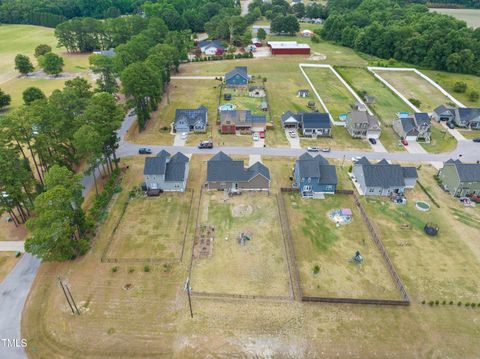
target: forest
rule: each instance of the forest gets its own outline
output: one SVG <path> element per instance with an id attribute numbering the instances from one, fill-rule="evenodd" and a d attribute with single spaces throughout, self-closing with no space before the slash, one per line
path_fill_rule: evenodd
<path id="1" fill-rule="evenodd" d="M 329 15 L 321 32 L 322 37 L 327 40 L 331 40 L 359 51 L 386 59 L 392 59 L 423 67 L 454 72 L 480 74 L 480 29 L 468 28 L 464 22 L 449 16 L 429 12 L 426 6 L 418 4 L 401 6 L 397 2 L 389 0 L 366 0 L 362 1 L 341 0 L 328 3 Z"/>

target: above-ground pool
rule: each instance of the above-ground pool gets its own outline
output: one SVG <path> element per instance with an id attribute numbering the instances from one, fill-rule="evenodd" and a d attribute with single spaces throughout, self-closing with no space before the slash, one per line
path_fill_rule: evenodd
<path id="1" fill-rule="evenodd" d="M 341 114 L 340 116 L 339 114 L 339 119 L 342 121 L 346 121 L 347 117 L 347 114 Z"/>
<path id="2" fill-rule="evenodd" d="M 427 203 L 423 201 L 416 201 L 415 207 L 419 210 L 421 211 L 425 211 L 425 212 L 430 210 L 430 205 Z"/>
<path id="3" fill-rule="evenodd" d="M 409 115 L 409 113 L 407 112 L 398 112 L 398 117 L 401 118 L 407 118 Z"/>

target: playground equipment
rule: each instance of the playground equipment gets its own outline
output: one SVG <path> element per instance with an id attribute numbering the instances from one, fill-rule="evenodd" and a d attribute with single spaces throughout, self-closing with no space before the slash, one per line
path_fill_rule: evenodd
<path id="1" fill-rule="evenodd" d="M 427 234 L 431 236 L 435 236 L 438 234 L 439 230 L 439 226 L 433 223 L 427 223 L 424 227 L 424 232 Z"/>
<path id="2" fill-rule="evenodd" d="M 336 223 L 337 227 L 340 225 L 344 225 L 350 223 L 352 220 L 353 214 L 350 208 L 342 208 L 340 209 L 334 209 L 329 212 L 328 215 L 330 219 L 331 220 Z"/>
<path id="3" fill-rule="evenodd" d="M 357 250 L 353 258 L 351 259 L 356 263 L 362 263 L 364 258 L 363 257 L 360 253 L 361 252 Z"/>
<path id="4" fill-rule="evenodd" d="M 250 241 L 251 239 L 251 235 L 244 232 L 242 232 L 239 237 L 239 243 L 242 247 L 243 246 L 245 245 L 245 241 Z"/>
<path id="5" fill-rule="evenodd" d="M 430 205 L 427 203 L 423 201 L 418 200 L 417 202 L 416 200 L 415 207 L 419 210 L 425 212 L 430 210 Z"/>

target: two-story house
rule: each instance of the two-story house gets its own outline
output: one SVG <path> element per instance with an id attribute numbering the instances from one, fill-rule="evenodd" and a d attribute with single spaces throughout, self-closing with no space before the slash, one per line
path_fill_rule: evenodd
<path id="1" fill-rule="evenodd" d="M 173 126 L 174 131 L 180 133 L 187 132 L 185 133 L 196 132 L 205 132 L 208 122 L 208 110 L 205 106 L 201 106 L 196 109 L 177 109 L 175 114 L 175 118 Z"/>
<path id="2" fill-rule="evenodd" d="M 442 183 L 444 189 L 454 196 L 459 197 L 465 196 L 473 194 L 480 195 L 480 164 L 474 163 L 463 163 L 459 160 L 454 160 L 450 159 L 444 163 L 443 168 L 439 170 L 438 177 Z"/>
<path id="3" fill-rule="evenodd" d="M 229 87 L 246 86 L 248 85 L 249 78 L 248 74 L 247 67 L 241 66 L 238 67 L 236 67 L 231 71 L 225 74 L 224 78 L 225 80 L 225 85 Z"/>
<path id="4" fill-rule="evenodd" d="M 421 141 L 430 142 L 431 138 L 431 122 L 430 117 L 428 113 L 412 113 L 414 114 L 397 113 L 397 119 L 393 123 L 393 129 L 398 135 L 401 139 L 405 139 L 408 141 Z"/>
<path id="5" fill-rule="evenodd" d="M 355 106 L 357 107 L 347 114 L 345 125 L 346 129 L 350 135 L 354 138 L 364 138 L 362 139 L 370 138 L 377 139 L 380 137 L 381 131 L 380 125 L 378 120 L 376 116 L 372 115 L 368 112 L 364 106 Z"/>
<path id="6" fill-rule="evenodd" d="M 334 165 L 330 165 L 326 159 L 320 155 L 314 157 L 308 153 L 303 153 L 295 162 L 293 173 L 294 180 L 293 187 L 298 188 L 300 193 L 303 198 L 322 198 L 323 194 L 332 194 L 336 192 L 337 180 L 336 169 Z"/>
<path id="7" fill-rule="evenodd" d="M 163 150 L 157 155 L 158 156 L 145 158 L 144 169 L 144 179 L 147 190 L 154 190 L 173 191 L 184 192 L 185 190 L 188 177 L 189 167 L 189 158 L 183 154 L 179 152 L 172 156 L 167 151 Z"/>

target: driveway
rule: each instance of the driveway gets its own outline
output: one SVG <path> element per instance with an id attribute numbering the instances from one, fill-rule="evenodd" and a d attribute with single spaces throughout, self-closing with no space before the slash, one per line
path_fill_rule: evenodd
<path id="1" fill-rule="evenodd" d="M 249 157 L 249 166 L 251 166 L 257 162 L 261 162 L 261 155 L 259 154 L 250 154 Z M 265 139 L 261 139 L 261 138 L 257 141 L 253 141 L 253 147 L 256 148 L 263 148 L 265 143 Z"/>
<path id="2" fill-rule="evenodd" d="M 255 52 L 253 52 L 254 57 L 257 58 L 271 57 L 272 55 L 269 47 L 267 46 L 263 46 L 261 47 L 257 47 Z"/>
<path id="3" fill-rule="evenodd" d="M 20 260 L 14 268 L 0 285 L 0 339 L 4 339 L 17 340 L 19 344 L 21 338 L 21 321 L 23 308 L 31 286 L 40 265 L 40 260 L 29 254 L 25 254 Z M 27 356 L 23 348 L 10 348 L 0 342 L 0 358 L 11 359 L 26 359 Z"/>
<path id="4" fill-rule="evenodd" d="M 176 133 L 174 137 L 174 141 L 173 146 L 177 146 L 181 147 L 185 146 L 187 138 L 186 136 L 185 139 L 181 139 L 182 135 L 181 133 Z"/>
<path id="5" fill-rule="evenodd" d="M 285 135 L 290 145 L 290 148 L 295 149 L 301 149 L 300 139 L 298 135 L 298 132 L 294 138 L 291 137 L 289 133 L 290 130 L 286 129 L 285 130 Z"/>
<path id="6" fill-rule="evenodd" d="M 381 142 L 381 141 L 377 139 L 376 142 L 376 144 L 369 143 L 371 146 L 374 152 L 385 153 L 387 153 L 388 152 Z"/>
<path id="7" fill-rule="evenodd" d="M 443 127 L 459 142 L 461 141 L 465 141 L 467 139 L 456 129 L 450 129 L 448 126 L 447 127 L 445 122 L 440 122 Z"/>
<path id="8" fill-rule="evenodd" d="M 15 252 L 24 252 L 24 241 L 0 241 L 0 251 Z"/>

